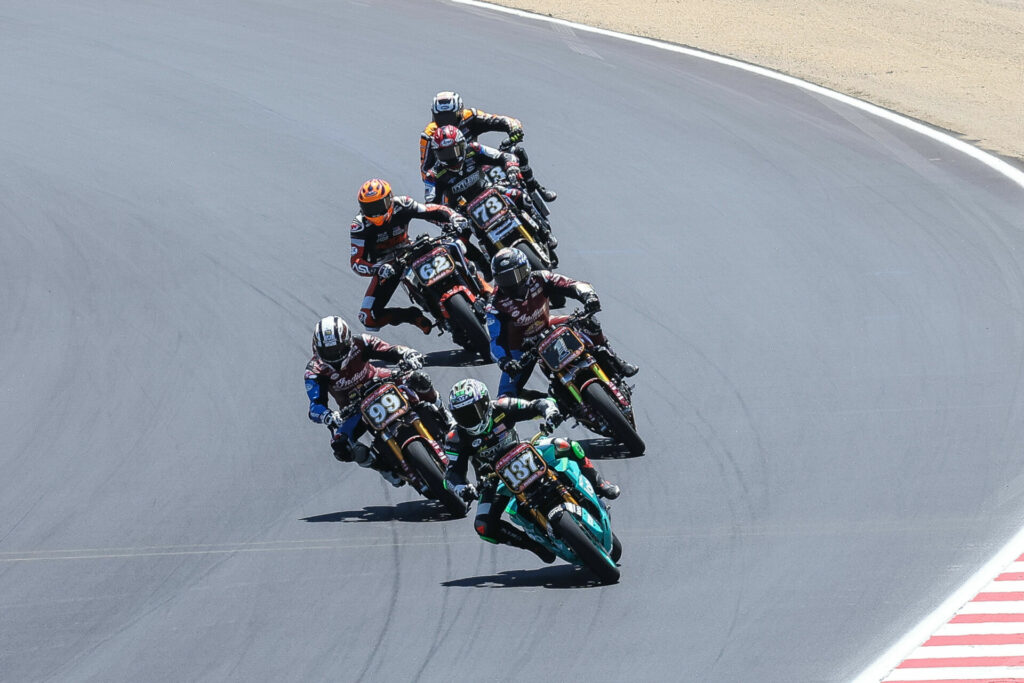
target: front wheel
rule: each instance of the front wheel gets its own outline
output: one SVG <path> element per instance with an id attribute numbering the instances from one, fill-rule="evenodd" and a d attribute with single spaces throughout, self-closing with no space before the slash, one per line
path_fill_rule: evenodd
<path id="1" fill-rule="evenodd" d="M 592 540 L 579 526 L 569 513 L 564 513 L 553 522 L 553 528 L 557 536 L 570 548 L 583 564 L 599 578 L 602 583 L 609 584 L 618 582 L 620 575 L 620 570 L 608 557 L 597 548 Z"/>
<path id="2" fill-rule="evenodd" d="M 596 381 L 586 387 L 583 393 L 583 401 L 600 416 L 609 428 L 615 439 L 624 445 L 635 456 L 643 455 L 646 447 L 644 442 L 622 412 L 617 401 L 610 393 L 607 387 Z"/>
<path id="3" fill-rule="evenodd" d="M 444 304 L 449 316 L 452 327 L 461 330 L 467 340 L 464 345 L 467 350 L 480 356 L 486 360 L 490 360 L 490 339 L 486 329 L 475 313 L 472 306 L 464 294 L 460 293 L 449 297 Z"/>
<path id="4" fill-rule="evenodd" d="M 532 270 L 548 270 L 550 266 L 546 259 L 542 259 L 535 247 L 531 242 L 523 241 L 514 246 L 524 253 L 530 265 Z"/>
<path id="5" fill-rule="evenodd" d="M 444 477 L 435 460 L 428 451 L 427 445 L 422 440 L 413 440 L 403 448 L 403 453 L 408 464 L 425 482 L 431 494 L 453 515 L 457 517 L 464 517 L 468 512 L 468 505 L 444 485 Z"/>

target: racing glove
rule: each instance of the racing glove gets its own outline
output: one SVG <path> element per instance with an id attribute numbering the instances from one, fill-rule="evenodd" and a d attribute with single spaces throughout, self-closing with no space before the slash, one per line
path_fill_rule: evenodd
<path id="1" fill-rule="evenodd" d="M 514 127 L 508 134 L 508 138 L 510 142 L 514 143 L 518 143 L 522 141 L 524 137 L 524 131 L 522 127 Z"/>
<path id="2" fill-rule="evenodd" d="M 598 313 L 601 309 L 600 300 L 596 294 L 589 294 L 583 301 L 585 313 Z"/>
<path id="3" fill-rule="evenodd" d="M 465 502 L 470 502 L 478 498 L 478 493 L 475 487 L 471 484 L 459 484 L 452 487 L 452 491 L 461 499 Z"/>
<path id="4" fill-rule="evenodd" d="M 377 278 L 381 281 L 385 281 L 391 278 L 395 275 L 395 268 L 389 263 L 384 263 L 379 265 L 376 271 Z"/>
<path id="5" fill-rule="evenodd" d="M 472 230 L 469 222 L 467 218 L 461 215 L 454 215 L 451 221 L 452 228 L 460 237 L 469 238 L 472 234 Z"/>
<path id="6" fill-rule="evenodd" d="M 510 376 L 518 375 L 522 370 L 521 364 L 515 359 L 510 356 L 503 359 L 499 362 L 499 368 L 505 373 Z"/>
<path id="7" fill-rule="evenodd" d="M 409 349 L 402 354 L 402 360 L 408 365 L 409 369 L 413 371 L 421 369 L 424 363 L 423 362 L 424 356 L 415 350 Z"/>
<path id="8" fill-rule="evenodd" d="M 329 411 L 323 415 L 323 424 L 335 429 L 341 425 L 344 421 L 340 411 Z"/>

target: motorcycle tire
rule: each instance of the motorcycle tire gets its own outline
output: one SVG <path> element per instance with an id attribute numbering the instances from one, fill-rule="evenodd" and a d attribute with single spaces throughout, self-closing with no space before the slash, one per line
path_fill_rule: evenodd
<path id="1" fill-rule="evenodd" d="M 402 449 L 407 463 L 426 483 L 428 488 L 434 499 L 438 501 L 455 517 L 465 517 L 468 512 L 468 505 L 444 485 L 444 477 L 435 460 L 429 453 L 427 445 L 419 440 L 413 440 Z"/>
<path id="2" fill-rule="evenodd" d="M 618 401 L 611 395 L 607 387 L 598 382 L 594 382 L 587 386 L 583 393 L 583 401 L 603 419 L 613 434 L 615 439 L 624 445 L 635 456 L 643 455 L 646 447 L 644 442 L 619 407 Z"/>
<path id="3" fill-rule="evenodd" d="M 580 527 L 572 516 L 567 513 L 562 513 L 553 523 L 553 529 L 555 533 L 565 544 L 571 548 L 579 560 L 605 584 L 610 584 L 618 582 L 621 572 L 614 562 L 598 549 L 592 540 Z"/>
<path id="4" fill-rule="evenodd" d="M 540 256 L 533 244 L 523 241 L 514 246 L 524 253 L 530 265 L 532 270 L 545 270 L 550 269 L 551 265 L 548 261 Z"/>
<path id="5" fill-rule="evenodd" d="M 486 360 L 490 360 L 490 339 L 486 329 L 475 313 L 471 304 L 461 292 L 450 297 L 444 304 L 449 316 L 451 327 L 460 329 L 466 339 L 463 345 L 466 350 L 476 354 Z"/>
<path id="6" fill-rule="evenodd" d="M 622 545 L 620 539 L 612 532 L 612 538 L 613 542 L 612 549 L 609 555 L 613 561 L 617 562 L 621 558 L 622 550 Z"/>

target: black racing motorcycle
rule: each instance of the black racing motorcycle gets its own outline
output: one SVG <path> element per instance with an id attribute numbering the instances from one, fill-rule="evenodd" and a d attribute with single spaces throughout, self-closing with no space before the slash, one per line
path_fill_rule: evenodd
<path id="1" fill-rule="evenodd" d="M 460 198 L 458 206 L 471 223 L 478 240 L 486 253 L 492 257 L 502 248 L 513 247 L 523 251 L 534 270 L 548 270 L 557 266 L 558 259 L 554 251 L 541 236 L 546 233 L 529 213 L 519 211 L 513 202 L 494 186 L 489 186 L 468 202 Z"/>
<path id="2" fill-rule="evenodd" d="M 632 387 L 621 377 L 607 373 L 597 360 L 587 332 L 588 324 L 593 313 L 579 311 L 570 315 L 564 322 L 553 324 L 524 344 L 522 357 L 517 361 L 521 367 L 529 367 L 536 359 L 550 384 L 548 392 L 556 401 L 561 411 L 594 432 L 613 439 L 622 444 L 635 456 L 643 455 L 646 445 L 637 432 L 632 399 Z"/>
<path id="3" fill-rule="evenodd" d="M 439 433 L 443 435 L 444 425 L 438 425 L 436 419 L 426 419 L 418 413 L 413 404 L 416 400 L 410 389 L 401 385 L 401 377 L 410 367 L 403 362 L 399 362 L 399 374 L 372 379 L 354 390 L 353 400 L 347 404 L 353 407 L 342 415 L 348 416 L 358 410 L 373 440 L 372 447 L 377 456 L 401 478 L 425 497 L 438 501 L 455 517 L 465 517 L 469 508 L 463 500 L 445 487 L 444 476 L 448 466 L 448 459 L 442 447 L 443 436 L 439 439 L 435 435 Z"/>
<path id="4" fill-rule="evenodd" d="M 431 316 L 437 328 L 450 332 L 456 344 L 486 360 L 490 361 L 490 341 L 485 322 L 484 306 L 487 295 L 481 281 L 467 259 L 461 247 L 449 233 L 439 237 L 420 235 L 408 245 L 398 257 L 395 269 L 401 268 L 403 285 L 410 299 Z"/>

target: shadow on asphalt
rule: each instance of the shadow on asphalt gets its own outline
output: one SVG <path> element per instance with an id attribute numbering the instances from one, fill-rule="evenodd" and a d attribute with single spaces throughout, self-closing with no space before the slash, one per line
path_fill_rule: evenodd
<path id="1" fill-rule="evenodd" d="M 427 367 L 465 367 L 490 364 L 490 360 L 484 361 L 474 354 L 464 350 L 460 349 L 459 350 L 439 351 L 435 351 L 424 354 L 424 365 Z"/>
<path id="2" fill-rule="evenodd" d="M 609 460 L 630 459 L 644 456 L 633 455 L 630 451 L 620 444 L 611 439 L 594 437 L 594 438 L 576 439 L 582 446 L 587 456 L 594 460 Z"/>
<path id="3" fill-rule="evenodd" d="M 394 506 L 367 506 L 360 510 L 342 511 L 302 518 L 302 521 L 318 523 L 323 522 L 389 522 L 393 521 L 414 523 L 447 521 L 456 518 L 441 506 L 434 502 L 426 500 L 405 501 Z"/>
<path id="4" fill-rule="evenodd" d="M 442 586 L 451 587 L 484 588 L 507 588 L 540 587 L 552 589 L 572 589 L 596 587 L 601 585 L 591 572 L 566 564 L 562 564 L 529 570 L 509 570 L 490 575 L 485 575 L 441 582 Z"/>

